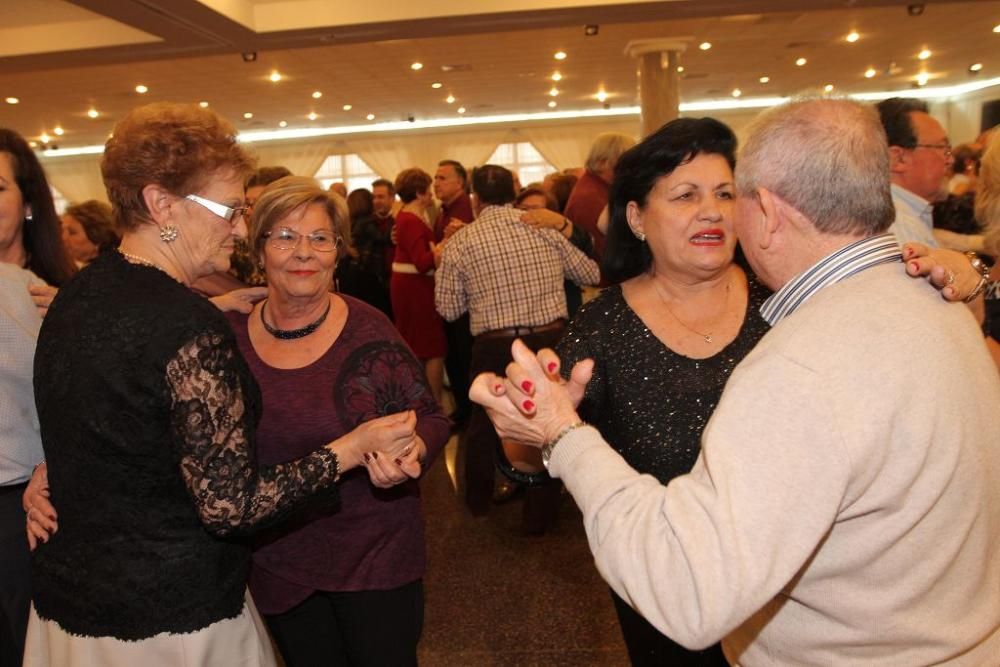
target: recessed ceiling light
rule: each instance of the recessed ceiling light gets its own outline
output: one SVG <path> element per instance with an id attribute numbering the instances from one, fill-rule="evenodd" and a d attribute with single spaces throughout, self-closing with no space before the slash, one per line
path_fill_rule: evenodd
<path id="1" fill-rule="evenodd" d="M 983 67 L 982 63 L 975 63 L 971 65 L 970 64 L 969 70 L 972 72 L 977 72 L 982 71 Z"/>
<path id="2" fill-rule="evenodd" d="M 734 98 L 738 98 L 742 96 L 742 91 L 738 88 L 734 88 L 731 94 Z"/>
<path id="3" fill-rule="evenodd" d="M 28 142 L 30 147 L 34 148 L 38 146 L 38 144 L 36 141 L 32 140 Z"/>
<path id="4" fill-rule="evenodd" d="M 48 143 L 51 139 L 51 138 L 47 133 L 43 132 L 39 137 L 40 141 L 43 143 Z"/>
<path id="5" fill-rule="evenodd" d="M 283 120 L 278 123 L 279 127 L 283 128 L 287 127 L 287 122 Z"/>
<path id="6" fill-rule="evenodd" d="M 1000 33 L 1000 24 L 997 25 L 992 28 L 992 32 L 996 33 Z"/>
<path id="7" fill-rule="evenodd" d="M 318 114 L 314 112 L 310 112 L 307 116 L 307 117 L 310 121 L 314 121 L 318 118 Z"/>
<path id="8" fill-rule="evenodd" d="M 19 103 L 19 98 L 11 96 L 12 97 L 6 97 L 5 100 L 7 104 L 15 105 Z"/>
<path id="9" fill-rule="evenodd" d="M 142 84 L 140 84 L 135 87 L 135 91 L 140 94 L 144 94 L 148 92 L 148 87 Z"/>
<path id="10" fill-rule="evenodd" d="M 64 133 L 64 129 L 60 126 L 56 126 L 53 130 L 54 134 L 58 136 L 62 136 Z"/>
<path id="11" fill-rule="evenodd" d="M 202 101 L 198 103 L 201 108 L 206 108 L 209 106 L 209 102 L 205 101 Z"/>
<path id="12" fill-rule="evenodd" d="M 443 84 L 439 82 L 435 82 L 431 84 L 432 89 L 439 89 L 443 87 Z"/>
<path id="13" fill-rule="evenodd" d="M 551 75 L 551 80 L 556 82 L 560 81 L 563 77 L 561 73 L 557 71 Z"/>
<path id="14" fill-rule="evenodd" d="M 870 67 L 865 71 L 864 76 L 867 78 L 872 78 L 876 76 L 877 72 L 875 69 Z"/>
<path id="15" fill-rule="evenodd" d="M 563 51 L 559 51 L 554 54 L 554 59 L 561 61 L 566 59 L 567 58 L 567 54 Z"/>
<path id="16" fill-rule="evenodd" d="M 679 73 L 683 73 L 685 70 L 686 69 L 682 66 L 678 66 L 675 70 Z"/>
<path id="17" fill-rule="evenodd" d="M 548 107 L 550 108 L 554 108 L 557 106 L 557 102 L 554 100 L 552 100 L 548 102 Z"/>
<path id="18" fill-rule="evenodd" d="M 253 117 L 253 113 L 251 112 L 246 112 L 242 115 L 246 119 L 252 119 Z"/>
<path id="19" fill-rule="evenodd" d="M 925 86 L 929 80 L 929 75 L 925 72 L 921 72 L 916 76 L 916 81 L 919 86 Z"/>
<path id="20" fill-rule="evenodd" d="M 459 114 L 463 114 L 466 112 L 466 108 L 464 106 L 458 108 L 457 111 Z"/>
<path id="21" fill-rule="evenodd" d="M 410 65 L 412 70 L 417 71 L 423 68 L 423 64 L 419 62 L 415 62 Z"/>
<path id="22" fill-rule="evenodd" d="M 804 66 L 808 62 L 806 58 L 802 57 L 799 57 L 795 62 L 796 65 L 802 67 L 800 66 Z"/>
<path id="23" fill-rule="evenodd" d="M 766 76 L 762 76 L 759 78 L 759 82 L 763 84 L 766 84 L 770 82 L 770 77 L 765 75 Z"/>
<path id="24" fill-rule="evenodd" d="M 366 119 L 370 121 L 375 119 L 375 115 L 371 113 L 369 113 L 366 117 Z"/>
<path id="25" fill-rule="evenodd" d="M 556 87 L 552 87 L 548 92 L 550 96 L 554 97 L 559 95 L 559 91 Z"/>
<path id="26" fill-rule="evenodd" d="M 99 112 L 96 109 L 92 108 L 87 111 L 87 116 L 93 119 L 97 118 L 99 116 Z"/>
<path id="27" fill-rule="evenodd" d="M 918 57 L 921 60 L 925 60 L 929 59 L 931 55 L 931 51 L 925 48 L 919 52 Z"/>
<path id="28" fill-rule="evenodd" d="M 599 92 L 595 96 L 598 101 L 602 103 L 606 101 L 608 97 L 607 93 L 603 90 L 599 90 Z"/>
<path id="29" fill-rule="evenodd" d="M 450 95 L 445 99 L 446 103 L 450 104 L 454 103 L 456 98 L 452 95 Z"/>
<path id="30" fill-rule="evenodd" d="M 855 31 L 851 31 L 845 38 L 847 42 L 852 43 L 857 42 L 860 37 L 859 33 Z"/>
<path id="31" fill-rule="evenodd" d="M 281 81 L 283 77 L 278 71 L 272 71 L 269 77 L 270 81 L 277 83 Z"/>
<path id="32" fill-rule="evenodd" d="M 353 108 L 351 104 L 344 104 L 342 108 L 345 111 L 349 111 Z"/>
<path id="33" fill-rule="evenodd" d="M 312 93 L 312 98 L 315 99 L 319 99 L 321 98 L 323 94 L 322 92 L 317 90 Z"/>
<path id="34" fill-rule="evenodd" d="M 834 87 L 832 84 L 826 84 L 824 87 L 824 91 L 828 93 L 833 91 Z"/>
<path id="35" fill-rule="evenodd" d="M 706 51 L 712 48 L 712 44 L 710 42 L 706 41 L 701 43 L 700 43 L 698 48 L 701 50 Z"/>

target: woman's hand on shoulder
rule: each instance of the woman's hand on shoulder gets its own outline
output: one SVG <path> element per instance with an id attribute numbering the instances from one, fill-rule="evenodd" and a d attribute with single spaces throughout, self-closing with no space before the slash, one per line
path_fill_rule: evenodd
<path id="1" fill-rule="evenodd" d="M 58 292 L 58 288 L 49 285 L 41 284 L 36 285 L 29 285 L 28 290 L 40 316 L 44 318 L 48 311 L 50 305 Z"/>
<path id="2" fill-rule="evenodd" d="M 220 311 L 224 312 L 237 311 L 246 314 L 252 312 L 255 303 L 259 302 L 267 296 L 267 287 L 246 287 L 232 290 L 224 294 L 215 297 L 211 297 L 210 300 Z"/>

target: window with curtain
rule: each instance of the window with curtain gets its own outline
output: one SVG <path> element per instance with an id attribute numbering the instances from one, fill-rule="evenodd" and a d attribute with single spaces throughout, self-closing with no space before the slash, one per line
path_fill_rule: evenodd
<path id="1" fill-rule="evenodd" d="M 328 188 L 330 184 L 339 181 L 344 181 L 349 192 L 360 188 L 371 189 L 371 182 L 381 177 L 359 155 L 353 154 L 331 155 L 326 158 L 314 176 L 319 181 L 323 188 Z"/>
<path id="2" fill-rule="evenodd" d="M 526 186 L 532 183 L 540 183 L 548 173 L 559 171 L 541 155 L 532 143 L 528 142 L 501 143 L 485 163 L 503 166 L 517 174 L 522 185 Z"/>
<path id="3" fill-rule="evenodd" d="M 50 190 L 57 215 L 62 215 L 70 202 L 66 198 L 58 189 L 50 185 Z"/>

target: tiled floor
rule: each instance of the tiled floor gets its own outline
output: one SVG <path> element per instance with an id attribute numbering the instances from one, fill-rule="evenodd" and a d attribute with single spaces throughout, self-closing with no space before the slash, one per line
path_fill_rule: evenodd
<path id="1" fill-rule="evenodd" d="M 608 589 L 597 573 L 589 552 L 579 513 L 570 496 L 564 495 L 557 527 L 542 537 L 525 537 L 521 531 L 521 499 L 494 506 L 488 517 L 471 517 L 455 493 L 452 477 L 455 443 L 454 437 L 445 456 L 437 462 L 422 483 L 429 560 L 426 587 L 426 617 L 419 658 L 422 666 L 628 665 Z"/>

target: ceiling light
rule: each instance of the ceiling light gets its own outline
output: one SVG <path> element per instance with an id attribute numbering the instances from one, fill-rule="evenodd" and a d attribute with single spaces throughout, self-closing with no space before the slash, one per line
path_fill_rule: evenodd
<path id="1" fill-rule="evenodd" d="M 557 82 L 561 80 L 563 78 L 561 73 L 557 71 L 551 75 L 551 80 Z"/>
<path id="2" fill-rule="evenodd" d="M 366 117 L 366 119 L 370 121 L 375 119 L 375 115 L 371 113 L 369 113 Z"/>
<path id="3" fill-rule="evenodd" d="M 5 100 L 7 104 L 15 105 L 19 103 L 19 98 L 10 96 L 12 97 L 6 97 Z"/>
<path id="4" fill-rule="evenodd" d="M 207 108 L 209 105 L 210 104 L 206 101 L 202 101 L 198 103 L 201 108 Z"/>
<path id="5" fill-rule="evenodd" d="M 706 51 L 712 48 L 712 44 L 707 41 L 700 43 L 698 48 L 701 50 Z"/>
<path id="6" fill-rule="evenodd" d="M 349 111 L 353 108 L 351 104 L 346 104 L 341 108 L 345 111 Z"/>
<path id="7" fill-rule="evenodd" d="M 832 84 L 826 84 L 824 87 L 824 92 L 829 93 L 833 91 L 834 87 Z"/>
<path id="8" fill-rule="evenodd" d="M 58 136 L 62 136 L 64 133 L 64 129 L 60 126 L 56 126 L 53 130 L 54 134 Z"/>
<path id="9" fill-rule="evenodd" d="M 919 52 L 918 57 L 921 60 L 925 60 L 929 59 L 931 55 L 931 51 L 925 48 Z"/>
<path id="10" fill-rule="evenodd" d="M 606 101 L 608 97 L 607 93 L 603 90 L 598 90 L 600 91 L 596 94 L 596 98 L 599 102 L 603 102 L 602 103 Z"/>
<path id="11" fill-rule="evenodd" d="M 552 100 L 548 102 L 548 107 L 550 108 L 554 108 L 557 106 L 557 102 L 554 100 Z"/>
<path id="12" fill-rule="evenodd" d="M 278 72 L 273 70 L 269 77 L 270 81 L 274 82 L 275 83 L 280 82 L 282 79 L 282 75 Z"/>
<path id="13" fill-rule="evenodd" d="M 977 72 L 982 71 L 983 67 L 982 63 L 975 63 L 969 66 L 969 71 L 972 72 Z"/>
<path id="14" fill-rule="evenodd" d="M 994 26 L 992 30 L 995 33 L 1000 33 L 1000 24 Z"/>
<path id="15" fill-rule="evenodd" d="M 759 78 L 759 82 L 763 84 L 766 84 L 770 82 L 770 77 L 765 75 L 766 76 L 762 76 Z"/>
<path id="16" fill-rule="evenodd" d="M 916 76 L 916 81 L 919 86 L 925 86 L 929 80 L 929 75 L 925 72 L 921 72 Z"/>
<path id="17" fill-rule="evenodd" d="M 318 114 L 314 112 L 310 112 L 307 116 L 307 117 L 310 121 L 314 121 L 318 118 Z"/>
<path id="18" fill-rule="evenodd" d="M 796 65 L 802 67 L 800 66 L 804 66 L 808 62 L 806 58 L 802 57 L 799 57 L 795 62 Z"/>
<path id="19" fill-rule="evenodd" d="M 596 36 L 599 32 L 599 25 L 593 24 L 585 25 L 584 32 L 585 36 Z"/>
<path id="20" fill-rule="evenodd" d="M 456 98 L 452 95 L 450 95 L 445 99 L 446 103 L 450 104 L 454 103 Z"/>
<path id="21" fill-rule="evenodd" d="M 50 142 L 51 138 L 48 134 L 43 132 L 39 137 L 40 141 L 44 144 Z"/>
<path id="22" fill-rule="evenodd" d="M 550 96 L 554 97 L 559 95 L 559 91 L 556 87 L 552 87 L 548 92 Z"/>
<path id="23" fill-rule="evenodd" d="M 683 73 L 685 70 L 686 69 L 682 66 L 678 66 L 676 70 L 679 73 Z"/>
<path id="24" fill-rule="evenodd" d="M 559 51 L 554 54 L 554 59 L 561 61 L 566 59 L 567 58 L 567 54 L 563 51 Z"/>
<path id="25" fill-rule="evenodd" d="M 87 111 L 87 116 L 93 119 L 97 118 L 99 116 L 99 112 L 96 109 L 92 108 Z"/>
<path id="26" fill-rule="evenodd" d="M 432 89 L 439 89 L 443 87 L 443 84 L 439 82 L 435 82 L 431 84 Z"/>
<path id="27" fill-rule="evenodd" d="M 860 35 L 855 31 L 851 31 L 845 38 L 847 42 L 852 43 L 859 41 Z"/>
<path id="28" fill-rule="evenodd" d="M 877 75 L 877 71 L 873 68 L 870 67 L 865 71 L 864 76 L 867 78 L 872 78 L 876 76 Z"/>
<path id="29" fill-rule="evenodd" d="M 423 64 L 419 62 L 415 62 L 410 65 L 412 70 L 417 71 L 423 68 Z"/>
<path id="30" fill-rule="evenodd" d="M 323 94 L 322 92 L 317 90 L 312 93 L 312 98 L 315 99 L 319 99 L 321 98 Z"/>
<path id="31" fill-rule="evenodd" d="M 144 94 L 148 92 L 148 87 L 144 85 L 140 84 L 135 87 L 135 91 L 140 94 Z"/>
<path id="32" fill-rule="evenodd" d="M 253 113 L 251 112 L 246 112 L 242 115 L 246 119 L 252 119 L 253 117 Z"/>
<path id="33" fill-rule="evenodd" d="M 466 112 L 466 108 L 464 106 L 458 108 L 457 111 L 459 114 L 463 114 Z"/>
<path id="34" fill-rule="evenodd" d="M 742 93 L 742 92 L 739 88 L 735 88 L 731 93 L 733 97 L 737 98 L 741 97 Z"/>
<path id="35" fill-rule="evenodd" d="M 36 141 L 32 140 L 30 142 L 29 140 L 29 145 L 31 148 L 35 148 L 39 145 L 38 144 Z"/>
<path id="36" fill-rule="evenodd" d="M 287 122 L 283 120 L 281 121 L 280 121 L 278 125 L 282 128 L 287 127 Z"/>

